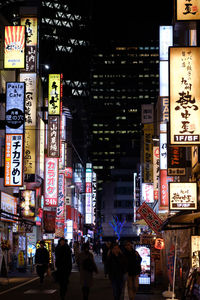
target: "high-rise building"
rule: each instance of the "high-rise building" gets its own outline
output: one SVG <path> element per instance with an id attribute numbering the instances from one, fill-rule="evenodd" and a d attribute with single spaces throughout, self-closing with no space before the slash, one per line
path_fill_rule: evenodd
<path id="1" fill-rule="evenodd" d="M 155 103 L 157 99 L 159 84 L 159 61 L 158 42 L 154 41 L 145 43 L 128 43 L 113 44 L 109 47 L 95 51 L 92 59 L 91 78 L 91 88 L 90 103 L 88 110 L 91 132 L 91 138 L 90 157 L 94 168 L 98 175 L 99 181 L 99 188 L 101 191 L 101 182 L 109 181 L 112 169 L 120 168 L 120 160 L 124 157 L 130 157 L 135 160 L 135 167 L 139 159 L 139 154 L 141 131 L 141 105 L 146 104 Z"/>

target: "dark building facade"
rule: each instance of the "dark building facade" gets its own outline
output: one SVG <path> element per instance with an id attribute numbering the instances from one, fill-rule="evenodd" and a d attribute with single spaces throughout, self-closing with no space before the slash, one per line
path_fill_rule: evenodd
<path id="1" fill-rule="evenodd" d="M 139 160 L 141 129 L 141 104 L 156 103 L 159 87 L 159 63 L 158 42 L 154 41 L 145 43 L 125 43 L 113 44 L 109 47 L 96 50 L 92 58 L 91 77 L 91 88 L 90 103 L 88 110 L 91 132 L 90 158 L 98 175 L 99 181 L 99 187 L 101 191 L 101 183 L 111 180 L 110 179 L 112 169 L 120 168 L 120 159 L 126 157 L 130 157 L 135 160 L 135 168 Z"/>

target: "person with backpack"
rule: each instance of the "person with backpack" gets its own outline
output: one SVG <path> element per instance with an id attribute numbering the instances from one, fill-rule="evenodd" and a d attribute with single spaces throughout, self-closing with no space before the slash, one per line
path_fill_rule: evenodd
<path id="1" fill-rule="evenodd" d="M 129 300 L 134 300 L 138 288 L 139 282 L 139 275 L 141 271 L 141 263 L 142 259 L 139 254 L 133 247 L 131 243 L 132 242 L 126 241 L 128 242 L 125 242 L 124 250 L 124 254 L 126 259 L 127 271 L 127 286 L 128 290 Z"/>
<path id="2" fill-rule="evenodd" d="M 82 250 L 79 257 L 80 269 L 80 279 L 82 290 L 83 300 L 88 300 L 90 289 L 93 283 L 93 272 L 98 273 L 98 270 L 96 264 L 94 260 L 93 254 L 89 251 L 89 245 L 90 244 L 86 243 L 82 245 Z"/>
<path id="3" fill-rule="evenodd" d="M 72 263 L 71 250 L 67 243 L 66 243 L 64 238 L 60 238 L 60 239 L 57 246 L 56 245 L 55 254 L 56 260 L 55 264 L 57 269 L 56 274 L 56 279 L 60 286 L 60 299 L 63 300 L 65 299 L 65 296 L 66 294 L 69 281 L 69 277 L 72 269 Z"/>

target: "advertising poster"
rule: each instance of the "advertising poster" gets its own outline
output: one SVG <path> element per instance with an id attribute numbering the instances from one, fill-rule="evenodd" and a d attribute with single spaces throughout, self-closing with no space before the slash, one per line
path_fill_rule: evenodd
<path id="1" fill-rule="evenodd" d="M 18 135 L 7 134 L 6 136 L 5 145 L 5 172 L 4 185 L 7 186 L 22 186 L 23 184 L 23 135 L 18 134 Z"/>
<path id="2" fill-rule="evenodd" d="M 24 102 L 25 84 L 21 82 L 7 82 L 6 85 L 6 134 L 23 134 L 24 132 Z"/>
<path id="3" fill-rule="evenodd" d="M 200 121 L 199 123 L 200 115 L 200 79 L 199 75 L 200 71 L 200 67 L 199 63 L 200 57 L 200 47 L 170 47 L 170 109 L 170 144 L 175 145 L 191 145 L 200 144 Z"/>
<path id="4" fill-rule="evenodd" d="M 151 254 L 150 245 L 145 245 L 141 244 L 139 245 L 135 245 L 135 250 L 138 252 L 142 259 L 141 264 L 141 272 L 139 276 L 139 284 L 144 285 L 150 285 L 151 283 Z"/>
<path id="5" fill-rule="evenodd" d="M 25 66 L 25 26 L 5 26 L 5 32 L 4 53 L 4 68 L 22 68 L 22 70 Z"/>

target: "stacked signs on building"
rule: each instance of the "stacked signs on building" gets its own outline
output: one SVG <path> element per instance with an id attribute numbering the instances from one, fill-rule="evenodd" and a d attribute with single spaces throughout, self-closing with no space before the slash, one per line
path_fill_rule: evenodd
<path id="1" fill-rule="evenodd" d="M 90 163 L 86 164 L 86 178 L 85 199 L 85 223 L 87 224 L 91 224 L 93 223 L 92 212 L 92 178 L 93 174 L 92 169 L 92 164 L 88 164 Z"/>
<path id="2" fill-rule="evenodd" d="M 54 232 L 58 238 L 64 235 L 64 199 L 65 195 L 64 186 L 65 185 L 64 178 L 64 174 L 59 174 L 60 143 L 60 109 L 61 105 L 60 100 L 61 82 L 61 78 L 60 74 L 49 74 L 48 101 L 48 142 L 47 146 L 48 150 L 47 157 L 45 157 L 45 191 L 44 198 L 45 214 L 53 213 L 56 208 L 55 217 L 52 218 L 52 225 L 54 221 Z M 44 228 L 49 229 L 45 226 L 48 225 L 48 218 L 44 219 Z"/>
<path id="3" fill-rule="evenodd" d="M 5 177 L 4 186 L 23 186 L 23 148 L 24 126 L 24 102 L 25 84 L 18 82 L 8 82 L 6 85 L 6 125 L 5 158 Z"/>

